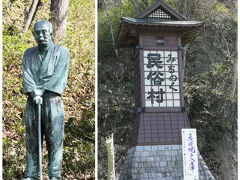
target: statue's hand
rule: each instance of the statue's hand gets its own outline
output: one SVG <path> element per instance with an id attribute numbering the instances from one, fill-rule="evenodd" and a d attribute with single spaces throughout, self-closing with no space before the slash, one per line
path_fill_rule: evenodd
<path id="1" fill-rule="evenodd" d="M 44 94 L 45 90 L 46 89 L 38 89 L 34 90 L 35 95 L 38 96 L 42 96 Z"/>
<path id="2" fill-rule="evenodd" d="M 32 98 L 35 98 L 37 96 L 42 96 L 44 94 L 45 90 L 46 89 L 36 89 L 32 91 L 31 90 L 30 94 Z"/>
<path id="3" fill-rule="evenodd" d="M 40 96 L 36 96 L 33 100 L 34 100 L 35 104 L 42 104 L 43 100 L 44 99 Z"/>

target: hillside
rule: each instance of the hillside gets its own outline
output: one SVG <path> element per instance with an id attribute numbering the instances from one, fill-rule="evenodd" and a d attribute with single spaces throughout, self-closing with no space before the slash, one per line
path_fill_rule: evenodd
<path id="1" fill-rule="evenodd" d="M 217 180 L 237 179 L 237 51 L 236 46 L 237 40 L 237 16 L 236 1 L 201 0 L 199 1 L 192 0 L 183 1 L 166 0 L 170 6 L 176 9 L 190 20 L 204 21 L 204 25 L 198 34 L 188 45 L 186 49 L 186 58 L 183 65 L 184 69 L 184 91 L 185 103 L 189 110 L 189 118 L 192 128 L 197 128 L 198 144 L 199 150 L 210 170 Z M 99 179 L 105 179 L 107 175 L 107 157 L 105 143 L 105 137 L 109 134 L 114 133 L 116 163 L 115 163 L 117 176 L 119 176 L 129 147 L 132 123 L 136 115 L 135 100 L 134 77 L 134 49 L 119 49 L 119 59 L 116 57 L 111 36 L 111 31 L 109 27 L 109 23 L 103 1 L 100 1 L 98 12 L 98 39 L 99 45 L 98 68 L 99 86 L 98 84 L 99 110 L 98 118 L 99 130 L 99 156 L 98 160 L 99 164 Z M 131 1 L 124 0 L 120 1 L 113 1 L 105 0 L 109 16 L 112 24 L 114 37 L 116 39 L 120 24 L 120 17 L 133 17 L 144 9 L 148 7 L 156 1 L 152 0 L 147 1 L 143 0 Z"/>
<path id="2" fill-rule="evenodd" d="M 94 129 L 95 125 L 94 114 L 94 100 L 95 58 L 95 24 L 95 6 L 94 1 L 88 0 L 70 0 L 68 14 L 67 35 L 58 44 L 66 46 L 70 51 L 70 67 L 67 88 L 63 95 L 65 114 L 65 132 L 64 147 L 63 170 L 62 174 L 64 179 L 94 179 L 94 137 Z M 5 0 L 2 2 L 3 10 L 3 179 L 20 179 L 24 177 L 25 173 L 25 138 L 24 113 L 26 98 L 22 91 L 22 85 L 21 62 L 23 54 L 26 49 L 36 45 L 32 35 L 33 25 L 37 20 L 44 19 L 49 19 L 49 13 L 50 1 L 46 0 L 42 0 L 30 29 L 25 33 L 21 33 L 24 21 L 24 9 L 30 6 L 31 0 L 26 0 L 22 1 L 18 0 L 11 1 Z M 47 157 L 46 146 L 45 143 L 43 152 L 44 156 L 44 177 L 47 178 Z"/>

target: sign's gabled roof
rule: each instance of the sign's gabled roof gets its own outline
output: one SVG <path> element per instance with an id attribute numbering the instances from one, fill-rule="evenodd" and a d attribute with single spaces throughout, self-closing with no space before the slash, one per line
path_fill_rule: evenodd
<path id="1" fill-rule="evenodd" d="M 173 31 L 182 33 L 182 45 L 185 46 L 196 34 L 204 23 L 199 21 L 189 21 L 182 15 L 175 10 L 166 3 L 165 0 L 158 0 L 155 4 L 136 16 L 135 18 L 125 17 L 121 17 L 121 24 L 119 32 L 116 41 L 116 48 L 125 47 L 132 47 L 136 46 L 139 42 L 139 32 L 144 30 L 153 31 Z"/>
<path id="2" fill-rule="evenodd" d="M 150 25 L 148 26 L 154 25 L 171 26 L 197 26 L 202 25 L 202 22 L 198 21 L 184 21 L 174 20 L 162 19 L 160 20 L 156 18 L 136 18 L 122 17 L 122 21 L 130 24 L 143 25 Z"/>
<path id="3" fill-rule="evenodd" d="M 158 0 L 155 4 L 142 12 L 135 17 L 138 18 L 145 18 L 150 17 L 155 14 L 159 14 L 159 13 L 163 15 L 163 18 L 167 16 L 170 16 L 166 18 L 168 19 L 183 20 L 187 20 L 186 18 L 175 10 L 166 3 L 165 0 Z M 161 18 L 160 16 L 159 18 Z"/>

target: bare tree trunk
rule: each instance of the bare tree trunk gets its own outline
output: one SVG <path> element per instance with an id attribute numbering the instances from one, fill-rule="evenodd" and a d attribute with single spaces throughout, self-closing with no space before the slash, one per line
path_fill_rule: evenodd
<path id="1" fill-rule="evenodd" d="M 50 11 L 51 16 L 50 21 L 52 22 L 53 26 L 53 36 L 56 41 L 60 39 L 60 37 L 65 35 L 66 34 L 67 18 L 68 12 L 67 14 L 68 8 L 68 4 L 69 4 L 68 0 L 51 0 Z"/>
<path id="2" fill-rule="evenodd" d="M 107 16 L 109 23 L 110 31 L 112 39 L 112 45 L 114 46 L 116 57 L 119 59 L 118 51 L 115 46 L 115 42 L 114 37 L 113 30 L 111 22 L 110 17 L 108 13 L 107 7 L 105 1 L 106 0 L 103 0 L 103 2 Z"/>
<path id="3" fill-rule="evenodd" d="M 142 1 L 145 5 L 146 8 L 147 6 L 148 8 L 149 4 L 148 0 L 142 0 Z"/>
<path id="4" fill-rule="evenodd" d="M 33 0 L 31 6 L 30 10 L 28 12 L 28 9 L 26 13 L 26 17 L 25 20 L 26 18 L 22 31 L 24 34 L 29 28 L 32 22 L 34 15 L 37 10 L 37 5 L 38 7 L 39 0 Z"/>
<path id="5" fill-rule="evenodd" d="M 179 8 L 181 14 L 187 18 L 189 11 L 188 4 L 189 4 L 188 0 L 181 0 L 179 4 L 180 7 Z"/>
<path id="6" fill-rule="evenodd" d="M 184 47 L 182 61 L 183 59 L 183 78 L 184 76 L 185 71 L 186 57 L 187 51 L 188 45 L 187 45 Z M 188 0 L 183 0 L 185 1 L 182 1 L 183 10 L 183 14 L 186 18 L 188 14 L 187 3 L 188 5 Z"/>
<path id="7" fill-rule="evenodd" d="M 142 1 L 139 2 L 138 0 L 134 0 L 134 1 L 136 4 L 138 8 L 138 12 L 139 10 L 138 14 L 140 12 L 146 8 L 146 7 L 142 5 Z"/>
<path id="8" fill-rule="evenodd" d="M 183 14 L 187 19 L 188 12 L 187 8 L 188 0 L 186 0 L 182 3 L 184 3 L 183 6 L 184 14 Z"/>
<path id="9" fill-rule="evenodd" d="M 184 78 L 185 67 L 186 61 L 186 57 L 188 45 L 187 44 L 184 48 L 183 53 L 183 76 Z"/>
<path id="10" fill-rule="evenodd" d="M 136 12 L 137 15 L 139 13 L 139 9 L 138 8 L 132 0 L 130 0 L 130 1 L 134 8 Z"/>
<path id="11" fill-rule="evenodd" d="M 238 79 L 238 58 L 237 53 L 236 53 L 233 58 L 235 58 L 232 60 L 234 60 L 233 64 L 234 68 L 233 66 L 234 70 L 233 68 L 233 75 L 232 86 L 231 90 L 232 89 L 230 97 L 233 98 L 235 94 L 236 90 L 237 83 Z"/>

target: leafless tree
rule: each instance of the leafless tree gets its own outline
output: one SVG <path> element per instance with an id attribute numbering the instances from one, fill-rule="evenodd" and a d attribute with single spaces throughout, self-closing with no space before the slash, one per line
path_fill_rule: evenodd
<path id="1" fill-rule="evenodd" d="M 109 24 L 111 36 L 112 38 L 112 43 L 115 49 L 115 53 L 117 58 L 119 58 L 118 51 L 115 46 L 115 41 L 113 31 L 113 29 L 110 17 L 108 13 L 107 4 L 106 6 L 105 0 L 103 0 L 103 4 L 106 12 Z"/>

